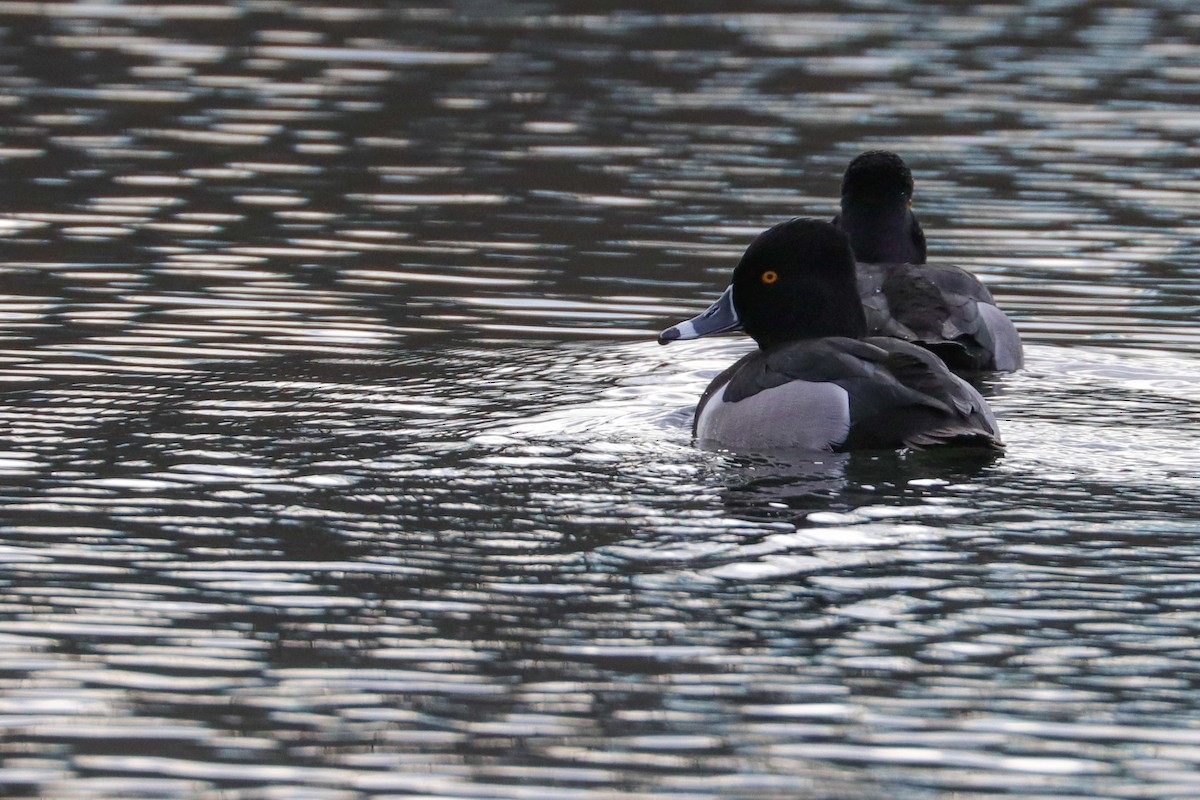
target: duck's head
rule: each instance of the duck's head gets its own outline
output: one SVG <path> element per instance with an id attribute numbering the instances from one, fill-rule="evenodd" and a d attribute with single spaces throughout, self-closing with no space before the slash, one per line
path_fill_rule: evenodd
<path id="1" fill-rule="evenodd" d="M 891 151 L 867 151 L 851 161 L 843 177 L 840 212 L 834 221 L 835 225 L 848 233 L 858 261 L 870 263 L 924 263 L 926 256 L 925 238 L 920 225 L 911 209 L 914 186 L 911 172 L 901 157 Z"/>
<path id="2" fill-rule="evenodd" d="M 664 344 L 677 339 L 691 339 L 741 328 L 764 350 L 790 341 L 831 336 L 861 337 L 866 335 L 866 322 L 856 286 L 855 263 L 848 236 L 832 225 L 818 220 L 798 218 L 774 226 L 754 239 L 734 271 L 732 283 L 722 296 L 704 313 L 662 332 L 658 341 Z"/>
<path id="3" fill-rule="evenodd" d="M 856 206 L 901 206 L 907 208 L 911 203 L 914 191 L 912 172 L 900 156 L 891 151 L 877 150 L 862 153 L 851 161 L 844 174 L 841 187 L 841 206 L 843 213 Z"/>

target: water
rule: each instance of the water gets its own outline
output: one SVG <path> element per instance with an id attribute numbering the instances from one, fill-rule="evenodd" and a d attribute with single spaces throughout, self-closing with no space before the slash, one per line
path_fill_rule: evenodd
<path id="1" fill-rule="evenodd" d="M 0 588 L 0 791 L 5 797 L 359 800 L 363 798 L 1191 798 L 1200 795 L 1200 544 L 1200 325 L 1199 181 L 1200 17 L 1182 0 L 1119 5 L 1079 0 L 965 7 L 902 2 L 751 3 L 732 13 L 708 4 L 547 3 L 128 5 L 0 2 Z M 1017 322 L 1027 343 L 1027 370 L 985 381 L 1009 451 L 982 463 L 939 454 L 857 454 L 814 461 L 738 459 L 692 446 L 690 412 L 708 378 L 747 348 L 738 338 L 657 346 L 657 330 L 706 306 L 756 232 L 790 215 L 833 216 L 843 166 L 866 147 L 894 147 L 912 164 L 932 255 L 976 270 Z"/>

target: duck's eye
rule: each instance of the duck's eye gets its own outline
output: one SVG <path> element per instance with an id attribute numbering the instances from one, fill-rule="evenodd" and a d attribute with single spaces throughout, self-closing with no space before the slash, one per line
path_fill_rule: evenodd
<path id="1" fill-rule="evenodd" d="M 772 270 L 768 270 L 761 275 L 761 279 L 763 283 L 768 285 L 773 284 L 778 280 L 778 274 Z"/>

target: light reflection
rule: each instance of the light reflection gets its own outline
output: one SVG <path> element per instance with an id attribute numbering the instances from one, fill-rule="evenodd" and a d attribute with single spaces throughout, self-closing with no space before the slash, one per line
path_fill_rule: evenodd
<path id="1" fill-rule="evenodd" d="M 287 61 L 306 60 L 338 62 L 354 62 L 383 63 L 407 66 L 420 65 L 471 65 L 488 63 L 492 58 L 491 54 L 483 53 L 387 49 L 319 47 L 307 46 L 263 45 L 254 49 L 258 56 L 269 58 L 276 58 Z"/>

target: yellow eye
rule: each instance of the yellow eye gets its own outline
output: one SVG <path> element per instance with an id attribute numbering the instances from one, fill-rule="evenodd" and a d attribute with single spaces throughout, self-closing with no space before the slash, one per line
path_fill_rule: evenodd
<path id="1" fill-rule="evenodd" d="M 769 270 L 762 274 L 761 279 L 763 283 L 768 285 L 773 284 L 778 280 L 778 275 L 775 271 Z"/>

